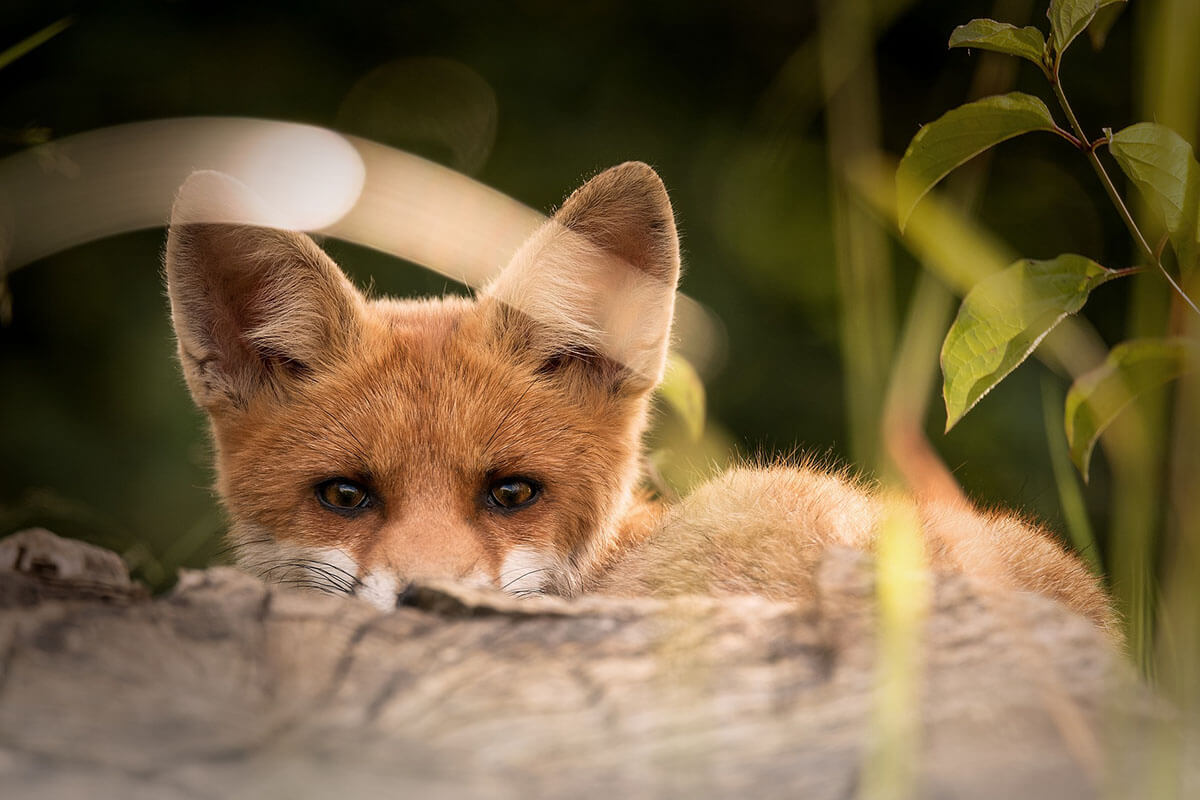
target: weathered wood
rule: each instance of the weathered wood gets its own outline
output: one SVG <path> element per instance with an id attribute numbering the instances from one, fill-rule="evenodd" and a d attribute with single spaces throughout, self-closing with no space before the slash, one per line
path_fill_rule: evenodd
<path id="1" fill-rule="evenodd" d="M 871 561 L 860 553 L 831 550 L 820 567 L 818 603 L 806 608 L 756 599 L 531 601 L 440 583 L 412 588 L 398 610 L 385 614 L 359 601 L 271 587 L 229 568 L 186 573 L 173 593 L 154 600 L 134 593 L 30 595 L 40 578 L 21 571 L 0 572 L 0 797 L 226 798 L 231 797 L 663 797 L 846 798 L 858 796 L 865 760 L 878 744 L 871 721 L 876 698 Z M 1150 736 L 1168 712 L 1138 685 L 1093 626 L 1040 596 L 988 594 L 964 577 L 937 577 L 926 635 L 916 786 L 922 798 L 1094 798 L 1108 780 L 1133 788 L 1146 785 Z M 1177 777 L 1185 791 L 1200 788 L 1191 772 Z"/>

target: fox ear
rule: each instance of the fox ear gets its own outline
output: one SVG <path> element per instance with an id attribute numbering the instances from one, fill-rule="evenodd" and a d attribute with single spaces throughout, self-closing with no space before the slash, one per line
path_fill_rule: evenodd
<path id="1" fill-rule="evenodd" d="M 284 393 L 290 383 L 325 367 L 351 346 L 358 334 L 362 297 L 333 261 L 305 234 L 259 225 L 273 222 L 247 187 L 220 173 L 201 172 L 193 174 L 180 190 L 172 214 L 165 259 L 168 291 L 183 372 L 196 403 L 207 410 L 244 407 L 251 397 L 264 389 Z M 249 220 L 257 225 L 235 224 L 232 220 Z"/>
<path id="2" fill-rule="evenodd" d="M 550 360 L 565 356 L 604 357 L 593 362 L 619 365 L 624 384 L 637 391 L 648 391 L 661 379 L 668 348 L 680 264 L 678 240 L 671 205 L 662 181 L 650 166 L 639 162 L 628 162 L 604 171 L 573 193 L 557 213 L 530 237 L 484 294 L 526 317 L 530 326 L 524 345 L 533 347 L 537 356 Z"/>

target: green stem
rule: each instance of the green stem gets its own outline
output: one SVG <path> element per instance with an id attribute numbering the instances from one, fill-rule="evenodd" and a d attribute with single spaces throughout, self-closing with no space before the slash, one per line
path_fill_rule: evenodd
<path id="1" fill-rule="evenodd" d="M 1155 265 L 1186 304 L 1199 315 L 1200 310 L 1166 269 L 1144 236 L 1098 157 L 1095 146 L 1084 146 L 1083 148 L 1089 161 L 1126 226 L 1148 260 Z M 1056 68 L 1051 82 L 1056 96 L 1072 127 L 1078 140 L 1083 143 L 1091 141 L 1083 130 L 1069 103 L 1061 85 Z M 1107 142 L 1107 136 L 1102 140 Z"/>
<path id="2" fill-rule="evenodd" d="M 1153 250 L 1147 242 L 1096 154 L 1095 149 L 1087 146 L 1085 152 L 1107 193 L 1114 204 L 1128 229 L 1151 262 L 1157 262 Z M 1062 88 L 1060 81 L 1056 79 L 1052 83 L 1056 96 L 1070 123 L 1078 139 L 1082 142 L 1089 141 L 1072 109 Z"/>
<path id="3" fill-rule="evenodd" d="M 73 17 L 67 16 L 49 25 L 23 40 L 0 53 L 0 68 L 4 68 L 9 64 L 48 41 L 68 28 L 74 21 Z"/>

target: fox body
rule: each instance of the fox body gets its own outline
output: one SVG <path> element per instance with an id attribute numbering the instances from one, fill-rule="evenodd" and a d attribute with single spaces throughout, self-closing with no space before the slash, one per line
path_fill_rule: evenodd
<path id="1" fill-rule="evenodd" d="M 661 376 L 667 352 L 680 261 L 672 208 L 660 178 L 645 164 L 627 163 L 601 173 L 572 194 L 477 297 L 424 300 L 368 299 L 307 236 L 279 229 L 213 222 L 206 213 L 231 186 L 215 172 L 192 175 L 177 199 L 165 255 L 168 286 L 183 372 L 193 396 L 212 422 L 218 492 L 231 519 L 231 538 L 241 566 L 268 579 L 361 597 L 391 608 L 409 580 L 454 577 L 520 595 L 747 593 L 794 599 L 810 595 L 815 561 L 829 544 L 870 549 L 885 506 L 879 494 L 839 474 L 812 466 L 741 468 L 719 476 L 676 505 L 665 509 L 639 492 L 641 442 L 653 389 Z M 982 514 L 968 507 L 925 505 L 920 512 L 933 568 L 972 573 L 996 584 L 1044 592 L 1112 629 L 1106 597 L 1085 567 L 1044 532 L 1010 516 Z"/>

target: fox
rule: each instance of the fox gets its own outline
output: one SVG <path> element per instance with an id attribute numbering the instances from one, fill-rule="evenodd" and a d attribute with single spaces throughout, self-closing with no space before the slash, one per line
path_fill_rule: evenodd
<path id="1" fill-rule="evenodd" d="M 790 602 L 813 599 L 816 567 L 824 550 L 837 545 L 872 552 L 889 503 L 887 492 L 815 461 L 737 466 L 709 480 L 678 502 L 667 504 L 645 488 L 643 438 L 668 356 L 681 258 L 674 211 L 662 178 L 644 162 L 627 162 L 601 172 L 583 184 L 525 241 L 495 278 L 472 297 L 398 299 L 365 295 L 306 233 L 213 218 L 210 212 L 229 179 L 217 173 L 195 172 L 178 191 L 163 256 L 170 311 L 185 383 L 209 422 L 217 494 L 226 512 L 236 564 L 268 581 L 364 599 L 382 609 L 394 608 L 412 581 L 451 578 L 523 597 L 728 595 L 751 594 Z M 1116 638 L 1119 625 L 1100 581 L 1047 530 L 1014 514 L 916 498 L 930 570 L 973 575 L 986 584 L 1053 597 Z"/>

